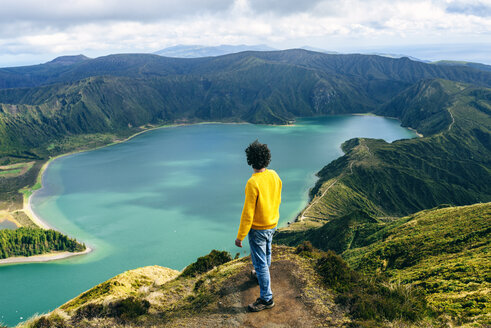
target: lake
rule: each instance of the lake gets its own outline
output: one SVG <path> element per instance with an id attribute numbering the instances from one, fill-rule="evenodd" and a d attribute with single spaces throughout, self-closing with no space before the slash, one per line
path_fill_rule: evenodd
<path id="1" fill-rule="evenodd" d="M 327 117 L 299 119 L 294 126 L 271 126 L 244 124 L 203 124 L 156 129 L 142 134 L 126 142 L 88 152 L 61 157 L 50 164 L 43 177 L 43 187 L 32 195 L 33 210 L 53 227 L 85 243 L 95 250 L 90 254 L 53 262 L 0 266 L 0 322 L 12 326 L 36 313 L 48 312 L 95 285 L 127 270 L 150 265 L 160 265 L 180 270 L 200 256 L 207 254 L 213 249 L 227 250 L 233 254 L 247 255 L 249 246 L 240 249 L 234 246 L 243 203 L 245 183 L 253 172 L 246 162 L 244 150 L 255 139 L 268 144 L 272 153 L 270 168 L 276 170 L 283 181 L 280 226 L 295 218 L 308 201 L 308 191 L 315 183 L 315 173 L 331 161 L 342 155 L 340 146 L 343 141 L 355 137 L 383 138 L 387 141 L 416 137 L 415 133 L 400 126 L 399 121 L 375 116 L 331 116 Z"/>

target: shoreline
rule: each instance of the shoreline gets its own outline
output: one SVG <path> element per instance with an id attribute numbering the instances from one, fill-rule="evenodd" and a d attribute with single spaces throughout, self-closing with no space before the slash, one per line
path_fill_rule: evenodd
<path id="1" fill-rule="evenodd" d="M 0 265 L 12 264 L 27 263 L 40 263 L 47 262 L 64 259 L 68 258 L 87 254 L 93 251 L 93 249 L 87 246 L 85 251 L 79 252 L 74 253 L 65 251 L 63 252 L 53 252 L 42 254 L 24 257 L 25 256 L 11 257 L 4 259 L 0 259 Z"/>
<path id="2" fill-rule="evenodd" d="M 89 149 L 77 150 L 51 157 L 44 164 L 40 170 L 36 179 L 36 183 L 41 187 L 31 191 L 33 192 L 28 196 L 24 195 L 24 200 L 23 209 L 22 209 L 32 222 L 41 228 L 60 231 L 50 225 L 33 211 L 31 203 L 31 198 L 35 192 L 43 188 L 42 182 L 43 174 L 49 166 L 54 160 L 62 157 L 99 149 L 122 143 L 130 140 L 143 133 L 157 129 L 178 127 L 207 124 L 251 124 L 247 122 L 211 122 L 182 123 L 168 124 L 146 128 L 129 136 L 125 139 L 117 140 L 108 144 Z M 37 260 L 38 256 L 28 257 L 24 257 L 18 262 L 10 262 L 13 263 L 27 263 L 32 257 L 32 262 L 44 262 L 67 258 L 73 256 L 86 254 L 94 250 L 87 246 L 87 251 L 75 254 L 66 254 L 62 257 L 56 256 L 48 260 Z M 372 113 L 353 113 L 344 115 L 363 116 L 379 116 Z M 416 133 L 419 138 L 424 136 L 414 129 L 409 127 L 404 127 Z M 393 117 L 380 116 L 385 118 L 395 119 L 401 122 L 400 119 Z M 307 208 L 312 200 L 310 198 L 307 202 L 306 206 Z M 294 126 L 295 122 L 291 123 L 284 126 Z M 0 264 L 5 263 L 0 260 Z M 306 208 L 299 212 L 302 213 Z"/>
<path id="3" fill-rule="evenodd" d="M 24 194 L 22 211 L 26 214 L 33 223 L 40 228 L 49 230 L 50 229 L 64 233 L 48 223 L 35 213 L 32 207 L 31 200 L 32 196 L 39 190 L 43 188 L 42 181 L 43 175 L 51 163 L 55 160 L 62 157 L 95 150 L 125 142 L 143 133 L 154 130 L 164 128 L 169 128 L 193 125 L 208 124 L 249 124 L 246 122 L 198 122 L 196 123 L 185 123 L 169 124 L 147 128 L 133 134 L 124 139 L 114 141 L 108 144 L 89 149 L 77 150 L 51 157 L 43 164 L 36 178 L 36 183 L 40 186 L 34 190 L 30 189 L 31 193 L 28 196 Z M 94 249 L 87 246 L 86 251 L 75 253 L 66 252 L 60 253 L 49 253 L 25 257 L 13 257 L 5 259 L 0 259 L 0 265 L 7 264 L 30 263 L 35 263 L 52 261 L 64 259 L 75 256 L 84 255 L 93 251 Z"/>

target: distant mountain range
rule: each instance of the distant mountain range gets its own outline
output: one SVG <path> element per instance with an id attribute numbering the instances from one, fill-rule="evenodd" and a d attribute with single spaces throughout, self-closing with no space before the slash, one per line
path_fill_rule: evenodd
<path id="1" fill-rule="evenodd" d="M 266 45 L 227 45 L 213 46 L 191 45 L 178 45 L 170 47 L 154 52 L 153 54 L 169 57 L 184 58 L 189 58 L 210 57 L 236 53 L 247 51 L 277 51 L 280 49 L 273 48 Z M 379 53 L 366 53 L 370 55 L 377 55 L 392 58 L 398 58 L 407 57 L 414 61 L 429 62 L 429 61 L 421 60 L 417 58 L 401 54 Z M 307 45 L 297 48 L 300 49 L 329 54 L 339 54 L 339 52 L 326 50 L 321 48 L 313 47 Z"/>
<path id="2" fill-rule="evenodd" d="M 154 54 L 169 57 L 188 58 L 209 57 L 214 56 L 218 56 L 246 51 L 271 51 L 278 50 L 273 48 L 266 45 L 225 45 L 213 46 L 191 45 L 175 45 L 177 46 L 168 47 L 158 51 L 154 52 Z"/>
<path id="3" fill-rule="evenodd" d="M 2 111 L 0 118 L 0 153 L 19 156 L 25 151 L 43 157 L 51 153 L 46 147 L 62 137 L 91 133 L 129 133 L 142 125 L 178 122 L 215 121 L 236 121 L 256 123 L 284 124 L 299 116 L 370 112 L 378 110 L 406 89 L 422 80 L 440 78 L 487 87 L 491 87 L 491 73 L 462 66 L 425 64 L 405 58 L 398 59 L 369 55 L 332 55 L 298 49 L 286 51 L 244 52 L 222 56 L 187 59 L 144 54 L 122 54 L 89 59 L 83 56 L 61 57 L 47 64 L 0 69 L 0 104 Z"/>

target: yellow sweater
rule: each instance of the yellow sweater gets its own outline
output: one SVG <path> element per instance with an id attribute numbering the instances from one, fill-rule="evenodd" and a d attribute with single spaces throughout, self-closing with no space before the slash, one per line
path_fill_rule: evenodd
<path id="1" fill-rule="evenodd" d="M 262 230 L 274 228 L 277 225 L 279 217 L 279 208 L 281 201 L 281 194 L 282 182 L 277 173 L 273 170 L 266 170 L 259 173 L 254 173 L 247 183 L 245 190 L 245 200 L 239 229 L 237 239 L 242 240 L 245 238 L 251 229 Z"/>

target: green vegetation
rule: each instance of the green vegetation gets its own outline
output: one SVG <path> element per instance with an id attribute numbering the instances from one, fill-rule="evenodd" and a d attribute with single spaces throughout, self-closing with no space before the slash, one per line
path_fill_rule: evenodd
<path id="1" fill-rule="evenodd" d="M 32 328 L 65 328 L 67 327 L 64 319 L 58 315 L 54 314 L 49 317 L 40 317 L 32 326 Z"/>
<path id="2" fill-rule="evenodd" d="M 10 230 L 6 229 L 0 230 L 0 259 L 16 256 L 30 256 L 55 251 L 62 251 L 79 252 L 86 249 L 85 245 L 79 243 L 75 240 L 68 237 L 54 230 L 46 230 L 38 228 L 19 228 L 15 230 Z"/>
<path id="3" fill-rule="evenodd" d="M 26 163 L 19 163 L 8 165 L 4 165 L 0 166 L 0 176 L 3 177 L 15 177 L 25 173 L 32 168 L 34 162 L 28 162 Z"/>
<path id="4" fill-rule="evenodd" d="M 350 272 L 334 254 L 330 253 L 331 261 L 319 264 L 325 272 L 324 276 L 335 289 L 352 293 L 359 287 L 364 291 L 365 285 L 350 284 L 354 281 L 364 281 L 361 274 L 386 279 L 388 288 L 410 293 L 422 293 L 430 309 L 444 322 L 448 316 L 454 324 L 462 325 L 474 323 L 479 324 L 489 324 L 488 312 L 491 300 L 489 295 L 491 262 L 489 255 L 491 244 L 491 203 L 487 203 L 460 207 L 445 207 L 422 211 L 403 218 L 389 220 L 384 222 L 370 217 L 365 213 L 357 212 L 338 219 L 333 219 L 319 229 L 296 232 L 280 233 L 276 241 L 293 245 L 306 239 L 326 250 L 332 247 L 346 260 L 354 271 Z M 301 254 L 309 251 L 310 247 L 301 244 L 298 249 Z"/>
<path id="5" fill-rule="evenodd" d="M 141 300 L 134 297 L 128 297 L 123 299 L 112 302 L 105 305 L 91 303 L 79 308 L 76 312 L 75 317 L 77 320 L 86 319 L 91 319 L 101 317 L 113 317 L 125 322 L 129 320 L 134 319 L 141 315 L 147 314 L 150 304 L 147 300 Z"/>
<path id="6" fill-rule="evenodd" d="M 228 262 L 232 260 L 231 254 L 225 251 L 212 250 L 210 253 L 202 257 L 199 257 L 196 262 L 192 263 L 183 270 L 182 276 L 195 276 L 207 272 L 215 267 Z"/>
<path id="7" fill-rule="evenodd" d="M 397 319 L 412 322 L 419 320 L 428 315 L 425 300 L 421 295 L 420 291 L 407 286 L 395 285 L 388 285 L 384 280 L 379 277 L 375 279 L 370 279 L 359 274 L 350 268 L 342 258 L 330 250 L 317 261 L 317 270 L 323 278 L 323 282 L 338 293 L 335 299 L 337 303 L 348 308 L 350 315 L 355 319 L 355 323 L 364 327 L 371 326 L 377 327 L 378 323 L 385 320 L 392 321 Z M 373 321 L 372 325 L 369 321 Z"/>
<path id="8" fill-rule="evenodd" d="M 441 65 L 458 66 L 462 66 L 471 67 L 475 69 L 487 71 L 491 71 L 491 66 L 489 65 L 478 63 L 462 61 L 441 60 L 439 61 L 433 62 L 430 64 Z"/>
<path id="9" fill-rule="evenodd" d="M 378 220 L 369 214 L 363 211 L 355 211 L 349 214 L 331 221 L 316 229 L 310 229 L 299 231 L 281 231 L 275 237 L 275 243 L 284 244 L 292 246 L 298 245 L 305 241 L 311 242 L 313 246 L 326 251 L 332 250 L 339 254 L 343 253 L 347 249 L 364 246 L 368 237 L 386 225 L 385 223 Z"/>
<path id="10" fill-rule="evenodd" d="M 0 171 L 0 175 L 6 175 L 10 174 L 14 175 L 20 173 L 21 171 L 21 169 L 14 169 L 10 170 L 6 170 Z"/>
<path id="11" fill-rule="evenodd" d="M 459 325 L 471 322 L 489 323 L 489 318 L 485 319 L 491 299 L 489 294 L 491 261 L 489 255 L 491 244 L 491 203 L 460 207 L 453 207 L 423 211 L 402 219 L 398 222 L 389 225 L 375 234 L 371 238 L 372 243 L 366 247 L 347 251 L 343 255 L 355 270 L 363 272 L 381 272 L 393 281 L 422 287 L 427 297 L 428 303 L 434 311 L 441 315 L 450 315 Z"/>

